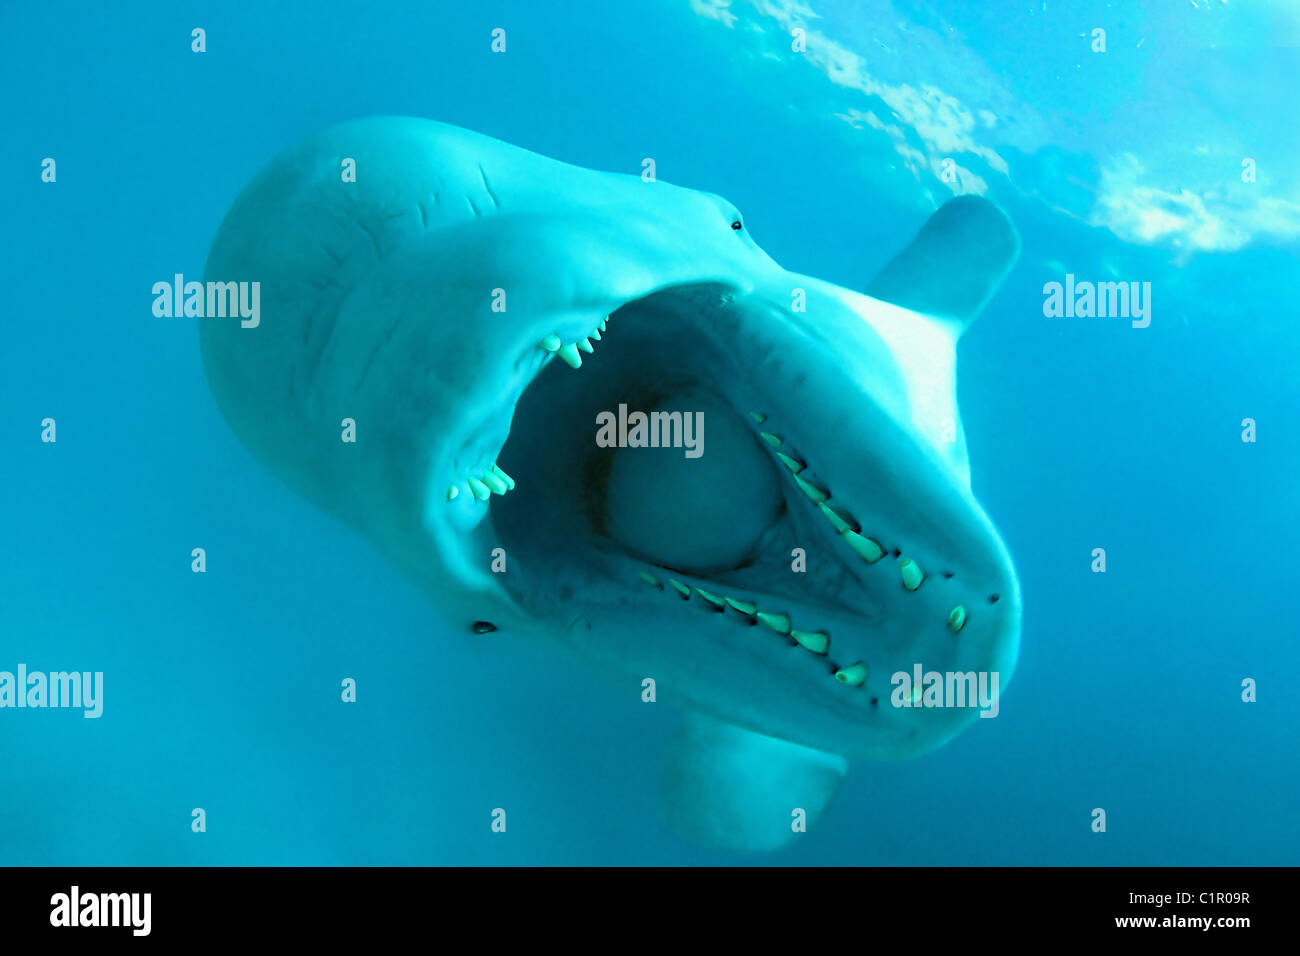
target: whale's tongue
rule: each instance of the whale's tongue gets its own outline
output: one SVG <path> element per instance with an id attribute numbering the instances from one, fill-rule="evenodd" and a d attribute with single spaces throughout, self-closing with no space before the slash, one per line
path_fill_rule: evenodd
<path id="1" fill-rule="evenodd" d="M 750 430 L 729 405 L 702 386 L 685 390 L 643 412 L 631 408 L 610 430 L 626 425 L 626 433 L 605 437 L 617 438 L 620 446 L 611 459 L 605 497 L 604 531 L 632 553 L 651 563 L 702 575 L 738 566 L 751 557 L 763 532 L 780 516 L 783 498 L 768 456 Z"/>

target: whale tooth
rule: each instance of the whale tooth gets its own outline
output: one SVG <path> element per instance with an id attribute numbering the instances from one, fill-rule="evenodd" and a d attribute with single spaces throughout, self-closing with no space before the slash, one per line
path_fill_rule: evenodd
<path id="1" fill-rule="evenodd" d="M 904 587 L 911 592 L 917 590 L 924 579 L 922 571 L 913 559 L 900 557 L 898 563 Z"/>
<path id="2" fill-rule="evenodd" d="M 789 635 L 791 631 L 791 625 L 789 617 L 783 614 L 776 614 L 759 611 L 756 615 L 759 621 L 768 627 L 784 635 Z"/>
<path id="3" fill-rule="evenodd" d="M 756 615 L 757 610 L 756 605 L 751 603 L 734 599 L 730 597 L 725 597 L 724 599 L 728 605 L 737 611 L 752 617 Z"/>
<path id="4" fill-rule="evenodd" d="M 653 576 L 643 571 L 638 573 L 641 579 L 648 584 L 657 588 L 662 589 L 662 588 L 657 579 Z"/>
<path id="5" fill-rule="evenodd" d="M 836 680 L 843 684 L 851 686 L 858 686 L 865 682 L 867 674 L 867 668 L 865 664 L 860 661 L 846 668 L 841 668 L 836 671 L 834 675 Z"/>
<path id="6" fill-rule="evenodd" d="M 456 485 L 451 485 L 448 490 L 447 495 L 447 500 L 450 501 L 455 499 L 459 494 L 459 487 Z"/>
<path id="7" fill-rule="evenodd" d="M 538 347 L 548 352 L 555 352 L 561 348 L 562 343 L 560 337 L 556 334 L 550 334 L 538 343 Z"/>
<path id="8" fill-rule="evenodd" d="M 963 606 L 959 605 L 952 609 L 948 618 L 948 627 L 955 633 L 960 632 L 964 626 L 966 619 L 966 613 Z"/>
<path id="9" fill-rule="evenodd" d="M 826 654 L 829 648 L 829 636 L 821 632 L 806 632 L 798 630 L 792 630 L 789 635 L 802 646 L 812 652 L 821 655 Z"/>
<path id="10" fill-rule="evenodd" d="M 508 491 L 508 487 L 505 481 L 495 474 L 489 472 L 482 475 L 480 480 L 493 492 L 499 495 L 503 495 Z"/>
<path id="11" fill-rule="evenodd" d="M 760 432 L 760 436 L 773 447 L 779 447 L 782 443 L 782 438 L 768 432 L 763 431 Z"/>
<path id="12" fill-rule="evenodd" d="M 755 412 L 749 412 L 750 416 L 756 423 L 761 424 L 765 423 L 766 419 L 766 416 Z"/>
<path id="13" fill-rule="evenodd" d="M 781 452 L 776 452 L 777 457 L 789 468 L 792 473 L 797 474 L 803 470 L 807 464 Z"/>
<path id="14" fill-rule="evenodd" d="M 814 502 L 819 504 L 825 501 L 829 498 L 829 493 L 814 485 L 796 474 L 793 477 L 796 483 L 806 496 Z"/>
<path id="15" fill-rule="evenodd" d="M 684 600 L 688 600 L 690 596 L 690 588 L 675 579 L 669 578 L 668 583 L 676 590 L 677 590 Z"/>
<path id="16" fill-rule="evenodd" d="M 594 353 L 594 348 L 588 338 L 585 338 L 576 343 L 577 347 L 588 354 Z"/>
<path id="17" fill-rule="evenodd" d="M 597 326 L 598 330 L 602 332 L 606 330 L 607 326 L 608 316 L 607 316 L 599 322 Z"/>
<path id="18" fill-rule="evenodd" d="M 873 539 L 859 534 L 851 530 L 841 532 L 841 536 L 857 554 L 870 563 L 873 563 L 881 558 L 885 553 L 882 547 Z"/>
<path id="19" fill-rule="evenodd" d="M 486 501 L 490 497 L 491 492 L 488 486 L 481 481 L 475 478 L 469 478 L 467 482 L 474 497 L 481 501 Z"/>
<path id="20" fill-rule="evenodd" d="M 589 338 L 600 341 L 602 337 L 600 333 L 600 329 L 598 328 L 592 332 Z"/>
<path id="21" fill-rule="evenodd" d="M 557 354 L 572 368 L 576 369 L 581 366 L 582 360 L 575 343 L 570 343 L 560 347 Z"/>
<path id="22" fill-rule="evenodd" d="M 846 521 L 833 509 L 823 502 L 818 502 L 818 508 L 831 523 L 836 528 L 837 532 L 852 531 L 852 526 Z"/>
<path id="23" fill-rule="evenodd" d="M 508 490 L 513 490 L 516 486 L 515 480 L 501 469 L 498 465 L 493 464 L 492 468 L 492 472 L 502 479 L 506 483 Z"/>
<path id="24" fill-rule="evenodd" d="M 720 611 L 724 610 L 726 606 L 723 599 L 703 589 L 696 587 L 695 592 Z"/>

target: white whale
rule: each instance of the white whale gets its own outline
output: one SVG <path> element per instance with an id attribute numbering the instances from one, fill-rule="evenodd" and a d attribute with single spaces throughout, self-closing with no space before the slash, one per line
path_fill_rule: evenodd
<path id="1" fill-rule="evenodd" d="M 353 527 L 416 583 L 458 631 L 523 631 L 558 645 L 687 714 L 664 772 L 663 804 L 671 822 L 698 842 L 735 849 L 774 849 L 825 808 L 851 760 L 895 760 L 936 748 L 975 720 L 976 707 L 897 706 L 893 673 L 998 674 L 1005 689 L 1018 656 L 1021 600 L 1008 551 L 974 496 L 955 394 L 955 342 L 1004 277 L 1020 247 L 1009 221 L 987 201 L 963 196 L 943 206 L 863 294 L 781 268 L 757 246 L 741 213 L 718 195 L 568 165 L 471 132 L 423 119 L 382 117 L 336 126 L 281 154 L 245 188 L 220 226 L 204 272 L 207 281 L 261 283 L 261 322 L 248 329 L 236 318 L 200 321 L 202 355 L 212 391 L 227 421 L 253 455 L 305 498 Z M 627 405 L 671 429 L 673 411 L 702 417 L 702 454 L 596 441 L 598 417 Z"/>

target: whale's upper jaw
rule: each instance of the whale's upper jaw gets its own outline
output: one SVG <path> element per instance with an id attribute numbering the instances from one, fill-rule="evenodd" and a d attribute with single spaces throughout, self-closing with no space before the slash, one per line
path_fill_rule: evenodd
<path id="1" fill-rule="evenodd" d="M 939 744 L 976 715 L 973 709 L 894 708 L 889 677 L 898 670 L 997 671 L 1005 688 L 1018 648 L 1020 600 L 1007 552 L 971 494 L 953 390 L 953 338 L 923 315 L 780 269 L 754 244 L 736 212 L 717 196 L 567 166 L 462 130 L 420 120 L 376 118 L 331 129 L 281 156 L 248 185 L 214 239 L 205 278 L 261 281 L 262 321 L 255 330 L 209 320 L 199 326 L 204 363 L 217 404 L 248 449 L 299 493 L 358 529 L 467 630 L 475 622 L 552 634 L 623 673 L 656 680 L 659 701 L 677 700 L 766 734 L 849 756 L 900 757 Z M 680 449 L 604 449 L 595 444 L 597 412 L 653 409 L 660 400 L 705 413 L 704 454 L 687 460 Z M 567 346 L 591 334 L 608 315 L 607 327 L 577 370 L 542 345 L 554 334 Z M 496 462 L 516 487 L 480 502 L 473 486 Z M 897 558 L 914 560 L 920 586 L 907 588 Z M 339 157 L 355 159 L 357 182 L 339 183 Z M 339 422 L 355 422 L 356 443 L 339 442 Z M 803 549 L 806 571 L 793 569 L 793 549 Z M 784 615 L 805 644 L 783 634 Z"/>
<path id="2" fill-rule="evenodd" d="M 601 336 L 576 370 L 542 347 L 535 328 L 504 361 L 513 384 L 499 403 L 475 417 L 465 449 L 431 472 L 427 519 L 441 541 L 456 541 L 470 563 L 503 548 L 507 567 L 483 586 L 500 591 L 499 613 L 485 592 L 482 619 L 498 613 L 512 626 L 555 633 L 585 656 L 632 675 L 657 679 L 661 699 L 675 699 L 755 730 L 833 752 L 879 758 L 906 756 L 939 745 L 973 719 L 977 710 L 894 707 L 891 675 L 899 671 L 998 671 L 1002 687 L 1010 678 L 1018 649 L 1020 596 L 1008 555 L 950 454 L 913 415 L 914 384 L 871 320 L 925 323 L 924 317 L 780 270 L 670 285 L 588 318 Z M 596 443 L 598 414 L 672 409 L 704 414 L 703 455 L 690 460 L 683 449 L 603 448 Z M 463 464 L 503 468 L 514 486 L 481 502 L 467 488 Z M 791 292 L 802 288 L 807 311 L 791 312 Z"/>

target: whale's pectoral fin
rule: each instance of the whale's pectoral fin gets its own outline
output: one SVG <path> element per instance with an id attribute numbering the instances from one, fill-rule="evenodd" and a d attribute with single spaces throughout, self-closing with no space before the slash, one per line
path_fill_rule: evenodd
<path id="1" fill-rule="evenodd" d="M 662 804 L 667 821 L 685 837 L 703 846 L 736 851 L 770 851 L 785 845 L 822 813 L 837 791 L 848 767 L 845 758 L 756 733 L 698 714 L 688 714 L 671 742 L 663 781 Z"/>
<path id="2" fill-rule="evenodd" d="M 929 218 L 913 241 L 873 279 L 865 291 L 869 296 L 944 320 L 960 332 L 978 313 L 1000 285 L 1018 255 L 1021 241 L 1011 221 L 996 205 L 980 197 L 967 195 L 950 199 Z"/>

